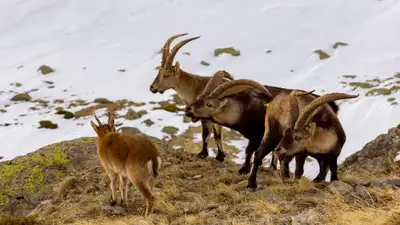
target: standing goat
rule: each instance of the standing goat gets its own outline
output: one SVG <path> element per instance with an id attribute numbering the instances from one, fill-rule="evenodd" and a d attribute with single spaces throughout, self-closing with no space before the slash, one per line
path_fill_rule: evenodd
<path id="1" fill-rule="evenodd" d="M 211 77 L 195 75 L 184 71 L 180 68 L 179 62 L 177 62 L 173 65 L 173 60 L 179 49 L 189 42 L 199 38 L 200 36 L 184 40 L 179 43 L 170 51 L 170 43 L 177 38 L 188 34 L 187 33 L 171 36 L 166 42 L 163 48 L 162 53 L 161 67 L 159 69 L 158 74 L 150 86 L 150 91 L 154 93 L 160 92 L 162 95 L 164 91 L 171 89 L 175 90 L 180 97 L 184 101 L 186 105 L 194 101 L 203 90 L 207 84 Z M 219 125 L 205 119 L 201 119 L 202 129 L 202 138 L 203 144 L 202 149 L 198 154 L 199 158 L 204 158 L 208 156 L 208 141 L 212 130 L 214 134 L 214 139 L 218 149 L 218 153 L 216 157 L 218 161 L 223 162 L 225 157 L 222 142 L 222 127 Z M 232 80 L 234 79 L 229 73 L 225 72 L 225 78 Z M 199 118 L 192 118 L 192 122 L 197 122 Z"/>
<path id="2" fill-rule="evenodd" d="M 205 89 L 203 96 L 185 108 L 186 115 L 190 117 L 196 117 L 208 119 L 214 122 L 233 129 L 241 133 L 249 142 L 245 151 L 245 162 L 238 172 L 241 174 L 245 174 L 249 172 L 251 167 L 250 164 L 251 158 L 254 152 L 259 146 L 265 130 L 264 123 L 266 112 L 270 109 L 264 105 L 273 100 L 280 92 L 289 93 L 293 90 L 279 87 L 268 86 L 264 86 L 252 80 L 244 79 L 234 80 L 221 84 L 220 78 L 217 77 L 209 82 L 215 84 L 209 85 L 209 89 Z M 271 167 L 276 169 L 276 156 L 272 155 Z M 336 113 L 339 107 L 334 103 L 329 104 Z M 274 133 L 279 131 L 273 131 Z M 313 95 L 317 97 L 318 95 Z"/>
<path id="3" fill-rule="evenodd" d="M 95 117 L 99 125 L 96 125 L 92 120 L 90 123 L 97 135 L 97 150 L 100 162 L 110 179 L 111 197 L 110 204 L 115 205 L 117 200 L 115 193 L 117 178 L 119 176 L 119 188 L 121 195 L 121 203 L 124 202 L 127 206 L 128 178 L 134 184 L 146 201 L 146 207 L 145 216 L 148 216 L 152 211 L 155 198 L 152 192 L 153 187 L 162 163 L 162 160 L 154 143 L 139 134 L 124 134 L 115 132 L 114 119 L 109 112 L 108 124 L 102 124 L 96 116 Z"/>
<path id="4" fill-rule="evenodd" d="M 276 147 L 275 152 L 281 157 L 286 159 L 299 154 L 301 159 L 300 165 L 296 165 L 296 178 L 301 177 L 304 170 L 304 161 L 308 154 L 318 161 L 320 168 L 320 173 L 313 181 L 324 181 L 329 167 L 331 174 L 331 181 L 338 180 L 337 173 L 337 159 L 346 140 L 346 136 L 342 126 L 336 114 L 325 104 L 329 102 L 342 99 L 356 98 L 360 95 L 350 95 L 342 93 L 330 93 L 314 99 L 311 103 L 302 108 L 300 115 L 296 118 L 299 113 L 299 102 L 304 102 L 303 98 L 308 98 L 306 93 L 300 93 L 294 90 L 289 97 L 288 121 L 287 126 L 284 130 L 282 139 Z M 330 117 L 332 123 L 325 124 L 313 118 L 321 112 L 326 112 L 326 116 Z"/>
<path id="5" fill-rule="evenodd" d="M 309 154 L 316 158 L 320 165 L 320 171 L 318 175 L 314 180 L 317 181 L 325 179 L 326 173 L 326 166 L 325 162 L 332 160 L 332 167 L 335 171 L 333 176 L 336 176 L 336 169 L 334 168 L 333 161 L 336 161 L 338 155 L 345 141 L 345 134 L 337 117 L 337 113 L 332 106 L 335 100 L 358 97 L 353 95 L 339 94 L 331 94 L 323 96 L 316 96 L 311 93 L 314 91 L 308 92 L 304 92 L 297 90 L 290 91 L 292 92 L 284 91 L 280 92 L 267 106 L 268 110 L 265 117 L 265 132 L 258 150 L 256 151 L 252 168 L 251 173 L 248 179 L 248 186 L 249 190 L 254 191 L 257 186 L 256 181 L 257 171 L 262 162 L 262 159 L 279 145 L 277 150 L 280 155 L 281 169 L 281 174 L 283 179 L 289 177 L 289 164 L 294 155 L 296 160 L 296 166 L 295 177 L 298 178 L 302 177 L 305 160 Z M 304 128 L 304 119 L 309 121 L 305 124 L 312 123 L 311 130 L 318 131 L 311 139 L 307 139 L 304 135 L 306 147 L 310 150 L 297 154 L 292 154 L 298 150 L 295 146 L 300 140 L 298 136 L 294 137 L 296 140 L 291 143 L 291 125 L 284 131 L 288 124 L 292 124 L 297 117 L 299 109 L 303 112 L 298 121 L 296 128 Z M 326 152 L 318 154 L 313 146 L 314 146 Z M 290 151 L 286 151 L 285 147 L 290 147 Z M 299 145 L 299 149 L 304 150 L 303 146 Z M 322 107 L 315 111 L 313 111 L 320 106 Z M 292 100 L 296 97 L 296 101 Z M 336 157 L 331 156 L 336 154 Z"/>

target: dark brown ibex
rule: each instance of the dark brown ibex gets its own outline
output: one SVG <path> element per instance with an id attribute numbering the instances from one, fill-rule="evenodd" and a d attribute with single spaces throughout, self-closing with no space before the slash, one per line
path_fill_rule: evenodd
<path id="1" fill-rule="evenodd" d="M 230 81 L 221 84 L 219 77 L 214 80 L 209 81 L 216 83 L 210 86 L 209 94 L 203 92 L 203 97 L 198 99 L 187 107 L 185 111 L 186 115 L 192 117 L 209 119 L 214 122 L 238 131 L 249 140 L 248 144 L 245 151 L 246 155 L 244 164 L 239 171 L 240 174 L 247 174 L 250 170 L 250 160 L 254 152 L 259 146 L 264 134 L 265 128 L 264 123 L 266 112 L 270 109 L 264 105 L 273 100 L 280 92 L 289 93 L 293 90 L 279 87 L 267 86 L 262 85 L 254 81 L 246 79 L 242 79 Z M 272 158 L 271 167 L 276 169 L 276 161 L 273 153 Z M 334 102 L 329 104 L 336 113 L 338 111 L 338 107 Z M 272 131 L 274 133 L 279 131 Z"/>
<path id="2" fill-rule="evenodd" d="M 200 36 L 184 40 L 179 43 L 170 50 L 170 46 L 173 40 L 182 36 L 187 35 L 187 33 L 172 36 L 168 39 L 163 47 L 161 65 L 159 69 L 158 74 L 150 86 L 150 91 L 154 93 L 158 92 L 162 94 L 165 91 L 171 89 L 175 90 L 185 103 L 186 105 L 194 101 L 200 93 L 201 94 L 211 77 L 192 74 L 184 71 L 180 67 L 179 61 L 173 65 L 173 60 L 179 49 L 189 42 L 199 38 Z M 212 131 L 213 131 L 216 144 L 218 149 L 218 153 L 216 157 L 218 161 L 223 162 L 225 157 L 222 142 L 222 127 L 219 125 L 205 119 L 201 119 L 202 129 L 202 140 L 203 144 L 202 149 L 198 154 L 199 157 L 204 158 L 208 156 L 208 141 Z M 229 73 L 225 72 L 224 77 L 230 80 L 234 79 Z M 192 122 L 197 122 L 200 118 L 192 118 Z"/>
<path id="3" fill-rule="evenodd" d="M 320 171 L 318 175 L 314 180 L 317 181 L 325 179 L 326 175 L 326 162 L 331 161 L 332 169 L 335 170 L 333 161 L 336 161 L 337 157 L 331 156 L 339 153 L 345 141 L 345 134 L 337 118 L 337 112 L 334 111 L 332 106 L 335 100 L 358 97 L 353 95 L 340 94 L 320 96 L 313 95 L 312 92 L 303 92 L 299 90 L 294 90 L 290 92 L 283 91 L 276 96 L 267 106 L 268 110 L 265 117 L 265 132 L 258 150 L 256 151 L 252 168 L 248 183 L 248 188 L 253 192 L 257 186 L 256 183 L 256 177 L 258 168 L 261 164 L 263 158 L 280 144 L 278 151 L 280 153 L 281 173 L 283 179 L 289 177 L 289 163 L 295 155 L 296 165 L 295 177 L 298 178 L 302 177 L 305 160 L 309 154 L 316 158 L 320 165 Z M 295 145 L 290 145 L 290 133 L 292 125 L 288 128 L 287 124 L 291 124 L 297 118 L 299 109 L 304 113 L 298 118 L 300 119 L 298 125 L 304 126 L 304 118 L 313 124 L 318 128 L 317 136 L 312 137 L 316 139 L 308 143 L 315 144 L 329 154 L 322 154 L 312 153 L 310 147 L 310 151 L 304 151 L 298 154 L 290 154 L 296 153 L 297 147 L 292 147 Z M 292 148 L 290 152 L 285 151 L 283 146 L 288 146 Z M 332 149 L 328 150 L 329 147 L 335 148 L 335 153 L 331 152 Z M 315 106 L 322 106 L 317 111 Z M 333 179 L 337 172 L 333 172 Z M 298 101 L 293 101 L 294 97 Z M 312 105 L 308 105 L 315 100 Z M 331 146 L 333 141 L 335 146 Z M 313 113 L 311 117 L 309 113 Z M 326 138 L 326 140 L 318 140 Z M 323 144 L 330 143 L 327 145 Z"/>
<path id="4" fill-rule="evenodd" d="M 337 173 L 337 159 L 346 140 L 346 136 L 342 126 L 338 117 L 326 103 L 342 99 L 356 98 L 360 95 L 352 95 L 341 93 L 330 93 L 314 99 L 312 102 L 302 108 L 299 117 L 299 103 L 310 97 L 294 91 L 289 97 L 288 121 L 287 126 L 284 130 L 282 139 L 275 149 L 278 155 L 284 158 L 289 158 L 295 155 L 300 155 L 301 159 L 300 165 L 295 164 L 298 169 L 295 174 L 297 179 L 302 176 L 305 157 L 309 155 L 318 160 L 320 168 L 320 173 L 313 181 L 324 181 L 329 167 L 331 174 L 331 181 L 338 180 Z M 326 116 L 329 116 L 332 122 L 328 124 L 324 123 L 319 120 L 315 120 L 314 117 L 323 112 L 326 112 Z"/>

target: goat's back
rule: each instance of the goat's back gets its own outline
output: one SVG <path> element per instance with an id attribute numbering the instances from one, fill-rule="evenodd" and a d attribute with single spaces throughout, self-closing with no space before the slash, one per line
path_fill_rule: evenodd
<path id="1" fill-rule="evenodd" d="M 156 160 L 159 155 L 157 148 L 154 143 L 153 143 L 142 135 L 140 134 L 124 134 L 115 132 L 111 132 L 104 137 L 101 143 L 99 151 L 99 156 L 101 161 L 104 166 L 112 170 L 117 173 L 125 174 L 126 167 L 129 166 L 136 165 L 141 167 L 145 165 L 149 160 Z"/>

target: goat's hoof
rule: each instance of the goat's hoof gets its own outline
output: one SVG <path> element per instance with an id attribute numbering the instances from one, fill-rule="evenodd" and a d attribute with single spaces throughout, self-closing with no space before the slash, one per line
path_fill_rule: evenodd
<path id="1" fill-rule="evenodd" d="M 252 193 L 254 193 L 256 190 L 256 188 L 251 187 L 247 187 L 247 190 Z"/>
<path id="2" fill-rule="evenodd" d="M 202 159 L 206 158 L 207 156 L 208 158 L 208 153 L 206 152 L 201 152 L 197 154 L 197 158 L 198 157 Z"/>
<path id="3" fill-rule="evenodd" d="M 111 197 L 109 200 L 110 207 L 111 206 L 115 206 L 117 203 L 117 201 L 112 199 Z"/>
<path id="4" fill-rule="evenodd" d="M 238 170 L 238 173 L 241 175 L 248 174 L 250 171 L 250 167 L 248 166 L 243 166 L 242 168 Z"/>
<path id="5" fill-rule="evenodd" d="M 219 154 L 218 154 L 215 159 L 222 163 L 224 161 L 225 157 L 225 155 Z"/>

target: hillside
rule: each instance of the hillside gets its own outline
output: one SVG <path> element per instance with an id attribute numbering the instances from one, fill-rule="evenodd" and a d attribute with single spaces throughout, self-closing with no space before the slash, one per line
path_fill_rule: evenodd
<path id="1" fill-rule="evenodd" d="M 386 172 L 377 174 L 358 173 L 356 177 L 353 167 L 359 162 L 350 160 L 341 169 L 339 176 L 343 182 L 314 184 L 304 177 L 298 182 L 293 180 L 282 183 L 277 173 L 263 169 L 259 174 L 259 187 L 255 193 L 246 191 L 247 177 L 236 174 L 240 165 L 229 162 L 220 163 L 213 159 L 201 160 L 188 151 L 191 145 L 181 149 L 171 149 L 171 143 L 148 136 L 159 148 L 164 159 L 164 164 L 160 172 L 160 178 L 156 184 L 155 193 L 157 200 L 154 212 L 149 218 L 143 218 L 145 204 L 136 190 L 131 185 L 129 195 L 130 207 L 108 206 L 107 201 L 110 195 L 108 178 L 98 163 L 94 138 L 88 137 L 48 145 L 34 152 L 0 164 L 0 212 L 3 216 L 0 224 L 22 224 L 12 222 L 17 218 L 37 224 L 229 224 L 233 225 L 242 224 L 380 224 L 392 225 L 400 223 L 399 191 L 400 186 L 399 167 L 388 166 Z M 385 149 L 390 148 L 393 140 L 398 144 L 400 128 L 393 128 L 391 134 L 396 130 L 396 135 L 386 135 L 383 141 L 378 138 L 365 146 L 358 154 L 371 154 L 370 147 L 375 142 L 386 143 L 379 146 Z M 381 166 L 385 159 L 375 160 Z M 15 215 L 8 218 L 4 215 Z M 27 215 L 31 217 L 17 217 Z M 177 137 L 175 142 L 181 138 Z"/>
<path id="2" fill-rule="evenodd" d="M 399 87 L 400 34 L 399 29 L 400 2 L 396 0 L 363 0 L 322 2 L 314 0 L 276 2 L 269 0 L 256 0 L 245 4 L 240 0 L 168 1 L 157 0 L 149 1 L 122 1 L 100 0 L 95 2 L 74 0 L 57 1 L 49 0 L 32 1 L 22 0 L 2 0 L 0 4 L 0 102 L 0 157 L 6 160 L 26 154 L 51 143 L 94 135 L 88 123 L 94 110 L 101 118 L 106 109 L 113 109 L 120 116 L 116 122 L 128 126 L 134 126 L 151 135 L 161 138 L 171 135 L 163 133 L 163 127 L 174 126 L 173 131 L 180 135 L 192 124 L 183 122 L 180 110 L 151 110 L 173 98 L 174 91 L 168 91 L 162 95 L 150 93 L 149 87 L 157 72 L 154 68 L 160 64 L 160 49 L 167 38 L 178 33 L 189 33 L 188 37 L 201 36 L 201 38 L 183 47 L 176 57 L 185 71 L 208 76 L 220 69 L 228 71 L 236 78 L 250 78 L 265 84 L 309 90 L 315 89 L 317 94 L 332 92 L 361 93 L 357 100 L 339 101 L 341 108 L 339 115 L 348 136 L 346 144 L 340 157 L 341 161 L 379 134 L 400 122 L 400 108 L 397 104 L 400 96 Z M 240 138 L 232 143 L 240 150 L 231 157 L 236 162 L 242 163 L 247 140 Z M 241 53 L 233 56 L 228 54 L 214 55 L 214 49 L 232 47 Z M 310 178 L 316 175 L 316 162 L 312 160 L 307 163 L 305 175 Z M 39 129 L 41 121 L 49 120 L 58 125 L 56 129 Z M 13 98 L 18 94 L 29 94 L 29 96 L 19 96 L 20 101 Z"/>

